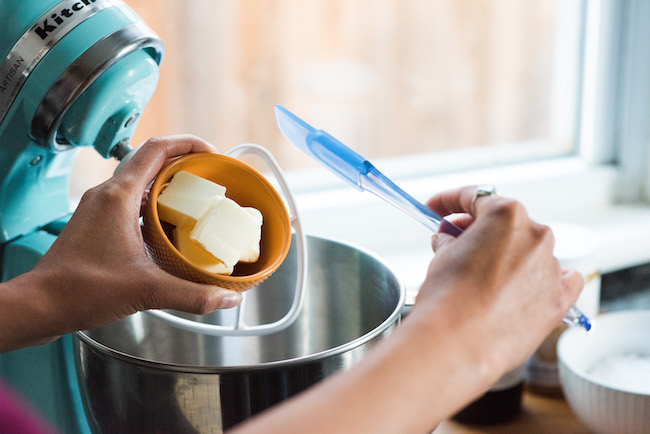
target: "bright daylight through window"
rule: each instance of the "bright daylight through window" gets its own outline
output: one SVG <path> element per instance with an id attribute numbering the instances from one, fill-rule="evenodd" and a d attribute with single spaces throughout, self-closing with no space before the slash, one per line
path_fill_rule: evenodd
<path id="1" fill-rule="evenodd" d="M 280 133 L 275 122 L 273 104 L 281 104 L 374 161 L 416 155 L 422 173 L 428 174 L 477 164 L 482 165 L 567 154 L 575 150 L 582 26 L 581 1 L 517 0 L 426 0 L 309 0 L 235 0 L 227 1 L 195 0 L 188 2 L 131 0 L 127 3 L 165 40 L 166 50 L 157 91 L 146 109 L 134 140 L 135 145 L 153 136 L 192 132 L 225 150 L 245 141 L 268 147 L 285 170 L 315 167 L 314 163 L 291 146 Z M 407 162 L 410 176 L 417 167 Z"/>

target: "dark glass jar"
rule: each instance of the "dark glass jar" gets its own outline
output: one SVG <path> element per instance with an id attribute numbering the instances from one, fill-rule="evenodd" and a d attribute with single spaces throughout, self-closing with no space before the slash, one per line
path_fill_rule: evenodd
<path id="1" fill-rule="evenodd" d="M 505 423 L 511 420 L 520 413 L 522 405 L 522 398 L 524 386 L 524 369 L 523 366 L 507 373 L 483 395 L 456 414 L 453 418 L 457 422 L 474 425 L 492 425 Z"/>

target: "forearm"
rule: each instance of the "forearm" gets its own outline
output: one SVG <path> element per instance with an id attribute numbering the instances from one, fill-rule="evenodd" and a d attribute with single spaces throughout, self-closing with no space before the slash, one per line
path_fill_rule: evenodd
<path id="1" fill-rule="evenodd" d="M 498 368 L 479 356 L 482 351 L 477 345 L 472 321 L 460 323 L 451 311 L 440 308 L 433 311 L 422 312 L 417 310 L 398 328 L 392 336 L 369 352 L 362 362 L 350 371 L 341 373 L 298 397 L 270 411 L 240 428 L 241 432 L 371 432 L 376 433 L 429 432 L 440 422 L 487 389 L 500 373 Z"/>
<path id="2" fill-rule="evenodd" d="M 0 353 L 9 351 L 30 345 L 36 345 L 48 342 L 57 337 L 51 333 L 56 330 L 52 326 L 54 312 L 51 311 L 47 297 L 42 297 L 46 290 L 44 286 L 45 282 L 41 281 L 32 273 L 26 273 L 0 285 Z"/>

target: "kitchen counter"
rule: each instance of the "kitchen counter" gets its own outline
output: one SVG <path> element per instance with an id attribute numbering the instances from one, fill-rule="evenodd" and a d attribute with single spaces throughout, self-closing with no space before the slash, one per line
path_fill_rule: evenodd
<path id="1" fill-rule="evenodd" d="M 447 421 L 441 424 L 432 434 L 488 434 L 493 433 L 504 434 L 517 433 L 555 434 L 559 433 L 568 434 L 590 434 L 591 432 L 574 414 L 565 399 L 546 397 L 525 392 L 523 398 L 521 413 L 512 421 L 505 424 L 489 426 L 472 426 L 460 424 L 452 421 Z"/>

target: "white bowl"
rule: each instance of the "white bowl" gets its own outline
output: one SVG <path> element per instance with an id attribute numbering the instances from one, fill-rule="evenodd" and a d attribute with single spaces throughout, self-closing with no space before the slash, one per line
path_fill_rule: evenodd
<path id="1" fill-rule="evenodd" d="M 589 332 L 579 329 L 570 329 L 563 333 L 558 342 L 559 374 L 565 396 L 576 415 L 595 433 L 650 433 L 650 372 L 647 367 L 650 362 L 650 311 L 624 311 L 601 315 L 593 320 L 593 327 Z M 631 361 L 635 364 L 634 369 L 629 369 Z"/>

